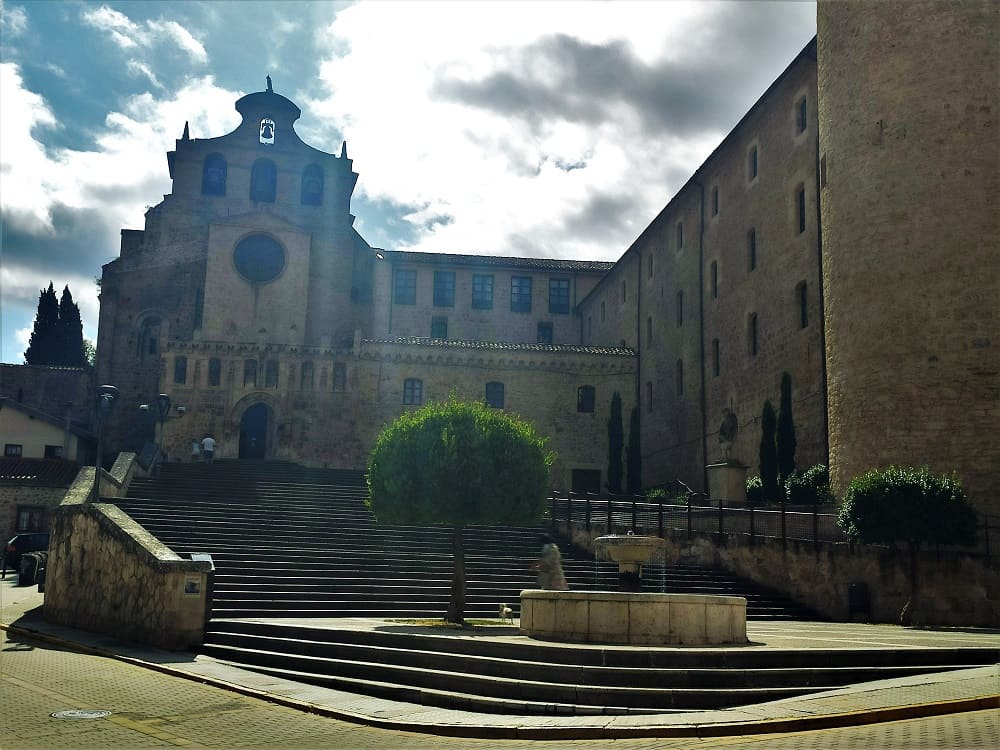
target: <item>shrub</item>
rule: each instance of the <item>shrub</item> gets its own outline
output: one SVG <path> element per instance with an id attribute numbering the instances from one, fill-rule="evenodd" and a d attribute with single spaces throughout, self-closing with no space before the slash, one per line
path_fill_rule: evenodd
<path id="1" fill-rule="evenodd" d="M 829 475 L 827 467 L 822 464 L 817 464 L 802 472 L 794 472 L 786 478 L 785 486 L 788 502 L 792 504 L 808 505 L 820 503 L 833 503 L 834 498 L 829 486 Z"/>
<path id="2" fill-rule="evenodd" d="M 746 483 L 747 500 L 750 505 L 760 505 L 763 501 L 763 493 L 762 481 L 760 477 L 755 475 L 747 478 Z"/>

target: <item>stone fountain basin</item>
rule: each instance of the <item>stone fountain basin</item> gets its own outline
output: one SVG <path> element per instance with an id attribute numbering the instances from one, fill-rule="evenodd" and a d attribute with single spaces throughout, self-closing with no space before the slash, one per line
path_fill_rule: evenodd
<path id="1" fill-rule="evenodd" d="M 526 590 L 521 593 L 520 631 L 529 637 L 545 640 L 608 644 L 697 646 L 746 644 L 746 599 L 742 597 L 683 594 Z"/>
<path id="2" fill-rule="evenodd" d="M 604 556 L 617 563 L 636 564 L 644 564 L 650 562 L 655 554 L 661 552 L 665 547 L 665 541 L 660 537 L 624 535 L 613 535 L 595 538 L 594 543 L 595 549 Z"/>

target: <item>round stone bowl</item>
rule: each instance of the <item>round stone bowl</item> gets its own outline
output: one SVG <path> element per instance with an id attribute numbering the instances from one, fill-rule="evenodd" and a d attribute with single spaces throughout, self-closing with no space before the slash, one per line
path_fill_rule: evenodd
<path id="1" fill-rule="evenodd" d="M 526 590 L 521 593 L 520 631 L 529 637 L 545 640 L 607 644 L 701 646 L 746 644 L 746 599 L 742 597 L 681 594 L 569 591 Z"/>
<path id="2" fill-rule="evenodd" d="M 607 535 L 598 537 L 594 541 L 594 547 L 599 556 L 603 556 L 617 563 L 627 565 L 633 565 L 649 563 L 653 558 L 664 550 L 666 545 L 665 540 L 659 537 L 630 535 Z"/>

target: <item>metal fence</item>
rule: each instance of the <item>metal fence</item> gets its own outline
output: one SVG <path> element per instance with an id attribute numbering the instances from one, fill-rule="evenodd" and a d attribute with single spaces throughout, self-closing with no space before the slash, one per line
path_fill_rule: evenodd
<path id="1" fill-rule="evenodd" d="M 829 505 L 797 506 L 782 504 L 778 508 L 726 507 L 720 502 L 716 505 L 680 504 L 663 501 L 651 501 L 643 496 L 555 492 L 549 498 L 548 518 L 553 522 L 579 523 L 589 530 L 594 527 L 607 530 L 611 533 L 631 533 L 664 536 L 665 530 L 686 532 L 689 538 L 694 534 L 715 534 L 721 543 L 729 536 L 747 537 L 751 544 L 758 538 L 804 541 L 815 543 L 845 543 L 849 541 L 837 522 L 837 515 Z M 981 518 L 976 547 L 939 546 L 931 549 L 941 554 L 958 554 L 990 557 L 1000 543 L 1000 524 L 996 518 L 985 516 Z"/>

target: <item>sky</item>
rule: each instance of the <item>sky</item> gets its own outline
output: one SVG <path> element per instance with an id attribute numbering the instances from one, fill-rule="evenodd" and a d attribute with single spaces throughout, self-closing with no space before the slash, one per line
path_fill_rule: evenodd
<path id="1" fill-rule="evenodd" d="M 815 2 L 644 1 L 640 2 L 330 2 L 156 1 L 152 2 L 0 1 L 0 361 L 22 363 L 41 289 L 52 281 L 58 290 L 68 285 L 81 310 L 86 338 L 96 340 L 100 267 L 117 258 L 121 228 L 143 229 L 144 212 L 171 190 L 166 157 L 188 121 L 192 138 L 223 136 L 240 122 L 233 103 L 245 93 L 263 90 L 269 73 L 276 91 L 297 103 L 304 112 L 295 129 L 308 144 L 335 154 L 345 139 L 359 179 L 352 203 L 355 226 L 372 246 L 398 250 L 615 261 L 815 34 Z"/>

